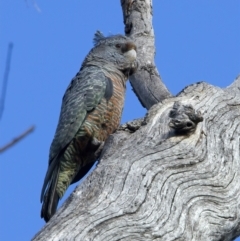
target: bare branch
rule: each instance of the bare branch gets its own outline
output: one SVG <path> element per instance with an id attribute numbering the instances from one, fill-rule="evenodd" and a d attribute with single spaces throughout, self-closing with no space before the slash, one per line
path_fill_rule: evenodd
<path id="1" fill-rule="evenodd" d="M 230 241 L 240 235 L 240 187 L 239 183 L 240 169 L 239 153 L 240 149 L 240 112 L 239 77 L 233 84 L 235 88 L 223 89 L 204 83 L 199 83 L 186 87 L 177 97 L 167 99 L 152 107 L 145 118 L 125 125 L 108 140 L 101 160 L 97 167 L 72 194 L 52 218 L 33 239 L 34 241 L 57 240 L 74 240 L 115 241 L 119 240 L 150 241 L 194 240 L 201 241 Z M 198 115 L 200 110 L 204 118 L 203 121 L 198 123 L 195 130 L 187 135 L 178 132 L 169 125 L 177 107 L 176 102 L 184 106 L 193 106 L 196 112 L 189 116 L 191 109 L 183 107 L 185 115 L 180 115 L 192 117 L 197 114 L 194 119 L 202 120 Z"/>
<path id="2" fill-rule="evenodd" d="M 41 9 L 40 8 L 35 0 L 33 0 L 32 3 L 35 9 L 40 13 L 41 13 Z"/>
<path id="3" fill-rule="evenodd" d="M 152 0 L 144 1 L 121 0 L 121 4 L 122 8 L 125 27 L 125 34 L 133 39 L 137 46 L 138 50 L 138 60 L 139 66 L 138 70 L 135 74 L 130 77 L 130 82 L 136 95 L 141 103 L 145 108 L 149 109 L 155 104 L 171 96 L 172 96 L 162 81 L 160 77 L 154 62 L 155 50 L 155 41 L 154 32 L 152 24 Z"/>
<path id="4" fill-rule="evenodd" d="M 32 4 L 37 12 L 41 13 L 41 9 L 40 8 L 35 0 L 30 1 L 32 2 Z M 28 0 L 25 0 L 27 7 L 28 5 Z"/>
<path id="5" fill-rule="evenodd" d="M 7 144 L 2 147 L 0 147 L 0 153 L 2 153 L 7 150 L 7 149 L 11 147 L 15 144 L 21 140 L 29 134 L 34 131 L 35 127 L 36 126 L 32 126 L 29 128 L 21 134 L 15 138 Z"/>
<path id="6" fill-rule="evenodd" d="M 3 82 L 2 92 L 0 102 L 0 119 L 1 119 L 3 112 L 4 108 L 4 104 L 6 95 L 7 86 L 8 78 L 10 70 L 11 56 L 12 54 L 13 44 L 11 41 L 8 46 L 8 49 L 6 63 L 4 75 Z"/>
<path id="7" fill-rule="evenodd" d="M 153 60 L 155 51 L 152 24 L 152 0 L 121 0 L 124 15 L 125 33 L 137 42 L 138 50 L 139 70 L 130 80 L 135 92 L 143 105 L 148 109 L 155 103 L 160 102 L 152 107 L 144 118 L 123 125 L 115 134 L 111 135 L 105 144 L 100 162 L 97 167 L 85 180 L 83 184 L 79 185 L 63 205 L 44 227 L 32 240 L 36 241 L 47 240 L 92 240 L 99 241 L 136 240 L 140 241 L 167 240 L 230 241 L 240 235 L 240 188 L 239 184 L 240 168 L 239 151 L 240 137 L 240 75 L 232 85 L 225 89 L 218 88 L 202 82 L 187 87 L 174 98 L 167 98 L 172 96 L 160 79 Z M 178 130 L 183 126 L 194 130 L 186 133 Z"/>

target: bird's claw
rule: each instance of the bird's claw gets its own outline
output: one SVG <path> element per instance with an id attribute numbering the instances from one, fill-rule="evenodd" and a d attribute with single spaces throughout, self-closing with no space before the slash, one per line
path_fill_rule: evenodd
<path id="1" fill-rule="evenodd" d="M 99 157 L 101 153 L 105 142 L 104 141 L 100 141 L 98 140 L 94 137 L 91 142 L 91 143 L 94 148 L 95 149 L 96 149 L 94 153 L 95 157 L 97 158 Z"/>

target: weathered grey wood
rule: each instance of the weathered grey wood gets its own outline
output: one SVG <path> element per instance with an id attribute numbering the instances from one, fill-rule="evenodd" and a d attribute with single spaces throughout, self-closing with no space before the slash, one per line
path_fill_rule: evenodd
<path id="1" fill-rule="evenodd" d="M 121 0 L 121 4 L 123 12 L 123 16 L 125 27 L 125 34 L 133 39 L 137 46 L 138 60 L 139 66 L 138 70 L 135 74 L 130 77 L 130 82 L 132 86 L 135 93 L 142 104 L 145 108 L 150 109 L 154 104 L 158 103 L 164 99 L 172 96 L 167 88 L 162 81 L 159 74 L 154 62 L 155 52 L 155 41 L 154 32 L 152 24 L 152 0 L 132 1 L 134 0 Z"/>
<path id="2" fill-rule="evenodd" d="M 69 198 L 47 225 L 35 236 L 34 241 L 57 240 L 111 241 L 122 240 L 130 241 L 134 240 L 149 241 L 155 240 L 168 241 L 172 240 L 217 241 L 225 241 L 232 240 L 240 234 L 240 114 L 240 76 L 232 85 L 225 89 L 212 86 L 206 83 L 199 83 L 186 87 L 177 97 L 167 99 L 151 108 L 144 120 L 140 120 L 132 125 L 125 125 L 109 139 L 101 161 L 97 167 L 82 184 L 78 186 Z M 169 126 L 170 119 L 169 114 L 175 101 L 187 105 L 191 104 L 196 110 L 202 112 L 203 122 L 198 123 L 196 130 L 190 135 L 177 135 Z"/>
<path id="3" fill-rule="evenodd" d="M 130 36 L 137 43 L 139 67 L 138 71 L 130 80 L 136 94 L 141 102 L 149 111 L 145 118 L 123 125 L 116 134 L 110 137 L 104 148 L 101 162 L 84 182 L 80 184 L 56 214 L 32 240 L 84 240 L 107 241 L 124 240 L 128 241 L 137 240 L 148 241 L 153 240 L 168 241 L 172 240 L 217 241 L 232 240 L 240 234 L 240 82 L 240 77 L 225 90 L 205 83 L 199 83 L 186 87 L 178 96 L 173 98 L 161 80 L 154 63 L 154 34 L 152 26 L 152 0 L 121 0 L 123 11 L 126 35 Z M 183 105 L 192 105 L 196 111 L 201 111 L 203 118 L 203 122 L 198 123 L 194 132 L 186 135 L 178 134 L 171 127 L 170 113 L 176 100 Z"/>

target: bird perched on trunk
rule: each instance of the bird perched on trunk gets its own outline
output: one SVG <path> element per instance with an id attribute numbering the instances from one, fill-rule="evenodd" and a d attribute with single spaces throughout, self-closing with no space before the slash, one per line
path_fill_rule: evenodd
<path id="1" fill-rule="evenodd" d="M 41 193 L 41 202 L 43 202 L 41 213 L 41 217 L 47 222 L 56 211 L 59 200 L 64 194 L 69 185 L 80 180 L 86 172 L 86 169 L 95 162 L 99 155 L 104 142 L 119 126 L 124 102 L 127 77 L 132 74 L 136 69 L 136 45 L 128 38 L 121 35 L 117 35 L 105 37 L 97 30 L 94 39 L 95 46 L 86 57 L 79 71 L 72 80 L 63 97 L 62 102 L 61 111 L 57 128 L 50 149 L 48 170 L 47 171 Z"/>

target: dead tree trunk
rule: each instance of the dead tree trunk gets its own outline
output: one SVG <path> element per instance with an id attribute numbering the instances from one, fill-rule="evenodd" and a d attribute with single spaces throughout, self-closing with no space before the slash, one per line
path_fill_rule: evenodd
<path id="1" fill-rule="evenodd" d="M 205 83 L 199 83 L 186 87 L 177 97 L 172 97 L 161 81 L 152 62 L 144 67 L 144 60 L 139 64 L 144 74 L 132 76 L 137 79 L 149 75 L 145 81 L 156 81 L 149 90 L 145 85 L 141 88 L 134 88 L 144 106 L 148 108 L 152 107 L 145 118 L 125 124 L 113 135 L 109 138 L 104 148 L 101 160 L 97 167 L 82 184 L 78 186 L 65 203 L 52 218 L 32 240 L 36 241 L 57 240 L 111 241 L 124 240 L 128 241 L 137 240 L 148 241 L 157 240 L 168 241 L 176 240 L 215 241 L 232 240 L 240 234 L 240 187 L 239 183 L 240 175 L 240 75 L 232 85 L 225 89 L 218 88 Z M 141 13 L 141 7 L 147 6 L 151 8 L 151 0 L 143 1 L 122 1 L 122 8 L 130 10 L 129 17 L 136 9 Z M 163 91 L 157 98 L 155 84 Z M 139 32 L 131 37 L 135 39 L 143 36 Z M 145 95 L 148 90 L 153 94 L 150 98 Z M 154 99 L 161 102 L 152 106 Z M 138 28 L 134 25 L 130 24 L 131 29 Z M 128 9 L 126 4 L 133 4 Z"/>
<path id="2" fill-rule="evenodd" d="M 240 234 L 240 123 L 240 76 L 230 87 L 223 89 L 203 83 L 194 84 L 183 90 L 177 97 L 165 100 L 151 108 L 146 118 L 123 126 L 120 130 L 109 139 L 101 161 L 97 167 L 83 183 L 73 193 L 52 219 L 37 235 L 33 240 L 105 240 L 145 240 L 165 240 L 194 240 L 198 241 L 215 240 L 231 240 Z M 194 108 L 202 113 L 203 121 L 198 124 L 195 132 L 187 134 L 178 134 L 168 125 L 174 119 L 169 117 L 175 101 L 185 105 L 191 104 Z M 179 123 L 187 118 L 179 118 Z"/>

